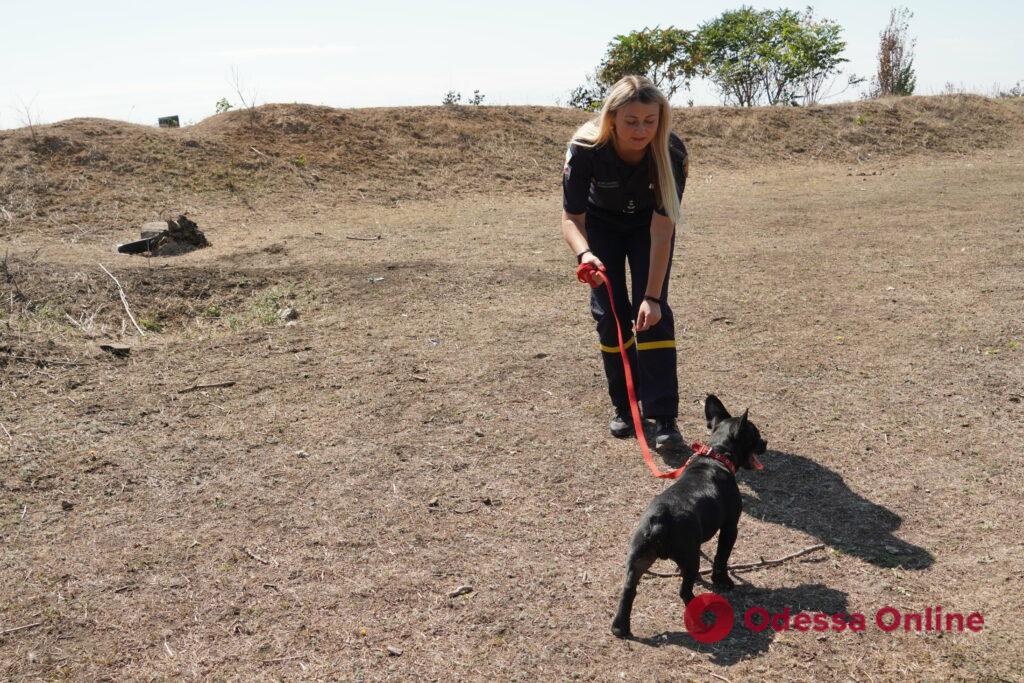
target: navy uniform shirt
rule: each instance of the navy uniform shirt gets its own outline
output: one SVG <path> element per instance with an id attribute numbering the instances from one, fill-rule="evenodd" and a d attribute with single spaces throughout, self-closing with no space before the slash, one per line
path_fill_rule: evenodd
<path id="1" fill-rule="evenodd" d="M 566 212 L 572 214 L 586 213 L 589 218 L 623 228 L 649 227 L 653 210 L 665 216 L 665 211 L 659 207 L 660 201 L 655 194 L 656 171 L 650 148 L 638 165 L 630 165 L 621 160 L 610 141 L 599 147 L 586 147 L 571 142 L 567 152 L 563 175 L 563 206 Z M 686 180 L 684 168 L 687 152 L 683 141 L 674 133 L 669 134 L 670 163 L 676 183 L 677 196 L 681 199 Z"/>

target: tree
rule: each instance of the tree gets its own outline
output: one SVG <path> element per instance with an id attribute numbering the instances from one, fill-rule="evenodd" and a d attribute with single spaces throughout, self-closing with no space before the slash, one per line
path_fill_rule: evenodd
<path id="1" fill-rule="evenodd" d="M 801 29 L 796 35 L 794 41 L 797 47 L 794 53 L 802 61 L 803 75 L 797 79 L 796 96 L 803 105 L 812 106 L 831 95 L 831 89 L 837 77 L 842 74 L 840 66 L 849 61 L 840 56 L 847 45 L 841 38 L 842 27 L 828 19 L 816 19 L 813 14 L 813 9 L 809 7 L 800 17 Z M 849 74 L 847 80 L 847 87 L 858 85 L 866 79 Z"/>
<path id="2" fill-rule="evenodd" d="M 826 84 L 841 72 L 841 65 L 849 61 L 841 56 L 847 44 L 841 38 L 841 26 L 827 19 L 816 19 L 811 8 L 802 13 L 786 9 L 758 11 L 750 7 L 742 7 L 738 10 L 729 11 L 699 27 L 694 46 L 702 73 L 717 86 L 725 102 L 749 107 L 765 102 L 770 105 L 783 104 L 816 103 L 825 93 Z"/>
<path id="3" fill-rule="evenodd" d="M 568 98 L 568 106 L 590 111 L 597 111 L 601 107 L 610 87 L 626 75 L 645 75 L 670 99 L 680 88 L 688 88 L 690 81 L 699 71 L 692 50 L 694 33 L 670 26 L 664 29 L 656 26 L 614 37 L 609 44 L 604 58 L 593 74 L 588 75 L 584 83 L 571 91 Z"/>
<path id="4" fill-rule="evenodd" d="M 670 26 L 664 29 L 656 26 L 614 37 L 598 70 L 598 81 L 609 87 L 626 75 L 642 75 L 648 77 L 670 100 L 680 88 L 689 87 L 690 80 L 696 75 L 697 69 L 691 50 L 693 42 L 693 33 Z"/>
<path id="5" fill-rule="evenodd" d="M 914 15 L 906 8 L 892 8 L 888 25 L 880 35 L 877 72 L 872 80 L 868 95 L 873 98 L 892 95 L 907 96 L 912 95 L 916 85 L 916 75 L 913 67 L 915 39 L 908 39 L 909 20 Z"/>
<path id="6" fill-rule="evenodd" d="M 584 84 L 578 86 L 569 93 L 567 104 L 571 107 L 586 111 L 595 112 L 601 108 L 608 89 L 606 85 L 600 81 L 597 70 L 595 73 L 587 75 Z"/>

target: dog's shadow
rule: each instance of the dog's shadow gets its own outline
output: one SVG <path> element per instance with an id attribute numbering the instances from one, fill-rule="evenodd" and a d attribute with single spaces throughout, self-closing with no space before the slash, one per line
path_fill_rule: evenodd
<path id="1" fill-rule="evenodd" d="M 766 653 L 777 632 L 769 623 L 765 624 L 760 616 L 754 617 L 751 622 L 758 626 L 765 625 L 760 631 L 748 627 L 744 621 L 747 610 L 754 608 L 762 608 L 770 615 L 781 615 L 788 607 L 789 613 L 789 630 L 793 630 L 793 617 L 800 612 L 829 614 L 829 626 L 833 614 L 848 614 L 848 594 L 827 587 L 821 584 L 805 584 L 794 588 L 766 589 L 744 584 L 724 595 L 734 610 L 734 623 L 730 633 L 717 643 L 700 643 L 685 631 L 664 632 L 643 638 L 634 638 L 635 642 L 655 647 L 673 645 L 710 654 L 712 662 L 718 665 L 732 665 L 744 659 Z M 808 639 L 830 637 L 830 631 L 822 632 L 809 629 L 798 634 Z M 777 617 L 777 624 L 781 627 L 782 617 Z"/>
<path id="2" fill-rule="evenodd" d="M 759 472 L 745 472 L 740 481 L 751 489 L 754 495 L 743 492 L 744 514 L 765 521 L 793 528 L 819 539 L 828 546 L 877 566 L 890 568 L 923 569 L 934 564 L 934 556 L 926 550 L 902 540 L 893 535 L 902 523 L 901 517 L 884 506 L 866 499 L 849 488 L 837 473 L 803 456 L 770 450 L 762 459 L 765 469 Z"/>

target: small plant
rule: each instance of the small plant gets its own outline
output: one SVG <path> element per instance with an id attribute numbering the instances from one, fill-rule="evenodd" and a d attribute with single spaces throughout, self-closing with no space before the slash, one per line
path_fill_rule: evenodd
<path id="1" fill-rule="evenodd" d="M 305 155 L 300 155 L 294 159 L 294 164 L 300 168 L 305 168 L 308 163 L 304 156 Z"/>
<path id="2" fill-rule="evenodd" d="M 913 94 L 916 83 L 916 77 L 913 65 L 916 40 L 909 37 L 909 21 L 914 15 L 906 7 L 892 9 L 889 23 L 880 35 L 879 49 L 877 59 L 877 69 L 870 86 L 868 97 L 872 98 L 890 96 L 907 96 Z"/>
<path id="3" fill-rule="evenodd" d="M 442 103 L 443 106 L 453 106 L 457 105 L 461 103 L 462 95 L 458 91 L 451 90 L 446 92 L 443 98 Z"/>
<path id="4" fill-rule="evenodd" d="M 1019 81 L 1007 91 L 998 90 L 996 96 L 1001 99 L 1017 98 L 1024 97 L 1024 81 Z"/>
<path id="5" fill-rule="evenodd" d="M 868 120 L 868 115 L 865 113 L 861 113 L 856 117 L 854 121 L 857 126 L 862 126 L 866 124 Z"/>
<path id="6" fill-rule="evenodd" d="M 216 113 L 224 113 L 232 109 L 233 105 L 223 96 L 215 105 Z"/>
<path id="7" fill-rule="evenodd" d="M 483 104 L 485 97 L 479 90 L 474 90 L 473 97 L 469 99 L 469 104 L 475 106 L 479 106 Z"/>
<path id="8" fill-rule="evenodd" d="M 140 327 L 146 331 L 155 332 L 160 332 L 164 329 L 162 324 L 157 318 L 141 317 L 138 320 Z"/>

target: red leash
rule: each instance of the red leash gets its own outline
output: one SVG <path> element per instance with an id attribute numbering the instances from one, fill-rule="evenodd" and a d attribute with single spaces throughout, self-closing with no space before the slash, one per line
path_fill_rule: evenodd
<path id="1" fill-rule="evenodd" d="M 626 350 L 618 315 L 615 306 L 613 293 L 603 266 L 599 269 L 590 263 L 583 263 L 576 270 L 577 278 L 595 289 L 601 285 L 593 280 L 593 274 L 600 272 L 607 291 L 616 325 L 620 353 L 624 366 L 628 397 L 636 435 L 645 461 L 654 476 L 664 479 L 677 479 L 693 459 L 692 457 L 683 466 L 667 472 L 661 472 L 655 463 L 649 449 L 643 428 L 633 384 L 631 367 Z M 736 475 L 736 466 L 725 456 L 715 451 L 710 446 L 696 441 L 690 446 L 694 457 L 702 456 L 711 458 L 726 466 L 732 474 Z M 758 471 L 764 468 L 755 456 L 751 454 L 752 463 Z"/>
<path id="2" fill-rule="evenodd" d="M 656 477 L 664 479 L 673 479 L 678 478 L 685 468 L 685 464 L 679 468 L 666 472 L 661 472 L 656 465 L 648 447 L 638 406 L 632 378 L 632 371 L 626 350 L 619 318 L 615 308 L 613 292 L 603 266 L 599 270 L 590 262 L 580 264 L 576 272 L 578 279 L 595 289 L 601 285 L 592 279 L 595 273 L 600 272 L 607 291 L 616 325 L 620 353 L 624 367 L 627 391 L 636 437 L 640 445 L 644 459 L 648 467 Z"/>

